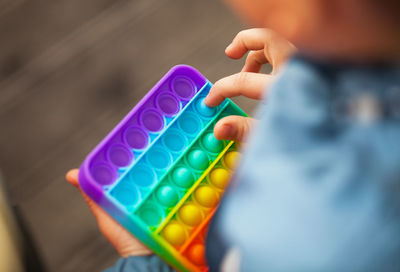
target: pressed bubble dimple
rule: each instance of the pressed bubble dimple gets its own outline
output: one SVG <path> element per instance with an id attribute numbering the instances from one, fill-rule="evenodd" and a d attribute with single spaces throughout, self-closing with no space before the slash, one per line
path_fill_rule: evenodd
<path id="1" fill-rule="evenodd" d="M 132 182 L 138 185 L 143 187 L 147 187 L 153 184 L 155 180 L 155 175 L 154 171 L 150 168 L 144 165 L 138 165 L 133 168 L 132 174 L 131 172 L 130 177 L 132 181 Z"/>
<path id="2" fill-rule="evenodd" d="M 209 179 L 212 184 L 218 188 L 223 189 L 225 188 L 229 181 L 230 177 L 229 173 L 226 169 L 220 168 L 216 168 L 211 171 L 209 175 Z"/>
<path id="3" fill-rule="evenodd" d="M 146 132 L 145 132 L 141 129 L 137 127 L 131 127 L 126 130 L 124 134 L 124 138 L 126 142 L 131 148 L 138 149 L 142 149 L 146 147 L 148 143 L 148 136 Z"/>
<path id="4" fill-rule="evenodd" d="M 158 107 L 164 114 L 168 116 L 172 116 L 178 113 L 180 109 L 180 103 L 178 99 L 173 95 L 169 93 L 162 93 L 157 96 L 156 101 Z"/>
<path id="5" fill-rule="evenodd" d="M 111 145 L 108 149 L 108 155 L 109 159 L 115 166 L 120 167 L 124 167 L 129 165 L 133 158 L 133 154 L 132 153 L 129 149 L 122 145 L 118 144 L 113 144 L 115 145 Z"/>
<path id="6" fill-rule="evenodd" d="M 158 111 L 154 110 L 145 110 L 147 111 L 143 111 L 141 115 L 141 121 L 144 127 L 150 131 L 151 132 L 157 132 L 163 129 L 164 124 L 164 120 L 162 116 Z"/>
<path id="7" fill-rule="evenodd" d="M 212 207 L 216 205 L 218 200 L 216 193 L 213 189 L 208 186 L 202 186 L 198 188 L 197 188 L 194 195 L 199 204 L 205 207 L 209 207 L 208 208 Z"/>
<path id="8" fill-rule="evenodd" d="M 91 168 L 91 172 L 93 177 L 96 181 L 102 185 L 107 185 L 113 183 L 117 176 L 117 174 L 115 170 L 109 165 L 105 163 L 98 163 L 100 164 L 93 165 Z"/>
<path id="9" fill-rule="evenodd" d="M 171 157 L 169 153 L 164 149 L 160 148 L 154 148 L 150 150 L 149 150 L 147 154 L 147 158 L 149 163 L 154 167 L 158 169 L 164 169 L 168 167 L 170 165 L 171 161 Z"/>
<path id="10" fill-rule="evenodd" d="M 193 184 L 194 180 L 193 176 L 191 172 L 188 168 L 184 167 L 180 167 L 173 171 L 172 178 L 175 184 L 179 186 L 184 188 L 188 188 Z"/>
<path id="11" fill-rule="evenodd" d="M 166 226 L 162 233 L 163 237 L 170 243 L 175 246 L 179 246 L 183 244 L 185 242 L 186 238 L 185 230 L 184 229 L 180 224 L 176 223 L 170 223 L 170 224 Z"/>
<path id="12" fill-rule="evenodd" d="M 188 161 L 191 167 L 195 168 L 197 170 L 202 170 L 206 169 L 209 163 L 207 154 L 204 151 L 200 150 L 194 150 L 190 152 L 188 156 Z"/>
<path id="13" fill-rule="evenodd" d="M 172 186 L 166 185 L 164 185 L 157 190 L 156 195 L 158 201 L 162 204 L 166 206 L 171 207 L 175 205 L 178 201 L 178 195 L 177 193 Z"/>
<path id="14" fill-rule="evenodd" d="M 205 97 L 204 99 L 204 97 L 199 99 L 196 102 L 196 110 L 202 115 L 206 117 L 210 117 L 214 115 L 216 111 L 216 108 L 210 107 L 207 106 L 204 102 Z"/>
<path id="15" fill-rule="evenodd" d="M 180 126 L 183 131 L 191 135 L 194 135 L 198 133 L 201 129 L 201 122 L 199 118 L 195 115 L 191 113 L 185 113 L 185 114 L 181 116 L 178 120 Z"/>
<path id="16" fill-rule="evenodd" d="M 175 152 L 179 152 L 183 150 L 185 148 L 186 144 L 186 139 L 184 135 L 177 130 L 168 130 L 163 137 L 164 144 L 172 151 Z"/>
<path id="17" fill-rule="evenodd" d="M 211 152 L 217 153 L 221 151 L 223 148 L 223 141 L 219 140 L 215 138 L 213 133 L 211 132 L 205 135 L 203 139 L 203 144 L 206 149 Z"/>
<path id="18" fill-rule="evenodd" d="M 196 88 L 193 82 L 189 78 L 181 76 L 176 76 L 172 81 L 171 87 L 180 98 L 184 100 L 188 100 L 193 96 L 196 91 Z"/>
<path id="19" fill-rule="evenodd" d="M 128 206 L 136 204 L 138 200 L 138 193 L 137 189 L 133 186 L 119 186 L 114 190 L 113 194 L 118 201 L 122 204 Z"/>
<path id="20" fill-rule="evenodd" d="M 161 222 L 162 216 L 161 212 L 154 206 L 152 205 L 148 205 L 146 206 L 145 206 L 140 209 L 139 216 L 144 222 L 150 226 L 155 226 L 159 224 Z"/>
<path id="21" fill-rule="evenodd" d="M 201 210 L 196 205 L 192 204 L 185 204 L 179 211 L 179 216 L 182 221 L 186 224 L 190 226 L 195 226 L 200 224 L 203 218 L 202 215 Z"/>

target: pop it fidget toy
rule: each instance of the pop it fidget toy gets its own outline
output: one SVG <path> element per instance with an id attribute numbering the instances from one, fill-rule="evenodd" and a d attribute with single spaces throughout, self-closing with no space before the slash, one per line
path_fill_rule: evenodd
<path id="1" fill-rule="evenodd" d="M 217 140 L 213 134 L 214 125 L 220 119 L 229 115 L 247 115 L 228 98 L 219 107 L 209 108 L 202 102 L 212 86 L 210 82 L 194 68 L 182 64 L 171 69 L 152 89 L 92 151 L 87 157 L 80 168 L 79 180 L 82 190 L 135 236 L 171 265 L 181 271 L 208 271 L 204 256 L 205 236 L 208 224 L 215 211 L 222 194 L 230 179 L 230 171 L 234 166 L 238 153 L 235 142 Z"/>

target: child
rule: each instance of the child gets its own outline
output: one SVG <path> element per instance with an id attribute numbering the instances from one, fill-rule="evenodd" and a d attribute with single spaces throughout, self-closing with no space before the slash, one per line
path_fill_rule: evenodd
<path id="1" fill-rule="evenodd" d="M 228 56 L 237 60 L 250 50 L 242 72 L 217 81 L 204 103 L 215 107 L 226 97 L 242 95 L 255 99 L 262 99 L 255 125 L 252 119 L 232 116 L 219 121 L 214 131 L 217 138 L 242 141 L 252 127 L 242 160 L 231 184 L 210 227 L 206 244 L 207 260 L 212 271 L 400 271 L 400 31 L 400 0 L 230 0 L 231 4 L 237 12 L 252 24 L 270 29 L 253 29 L 240 32 L 226 50 Z M 101 230 L 123 257 L 136 256 L 119 260 L 109 271 L 168 271 L 173 270 L 147 249 L 92 202 L 88 201 Z M 258 73 L 262 65 L 269 62 L 273 67 L 272 75 L 263 75 Z M 77 169 L 67 173 L 67 180 L 77 186 Z"/>

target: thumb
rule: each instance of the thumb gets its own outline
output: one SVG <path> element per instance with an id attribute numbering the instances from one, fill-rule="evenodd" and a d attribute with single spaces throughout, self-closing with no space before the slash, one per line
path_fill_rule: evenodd
<path id="1" fill-rule="evenodd" d="M 247 117 L 239 116 L 228 116 L 218 121 L 214 128 L 214 134 L 217 139 L 224 140 L 231 140 L 240 142 L 244 141 L 248 133 L 251 129 L 254 123 L 255 123 L 255 119 Z"/>
<path id="2" fill-rule="evenodd" d="M 71 184 L 77 188 L 78 188 L 88 205 L 91 211 L 96 218 L 97 219 L 102 216 L 105 212 L 93 201 L 80 189 L 78 179 L 79 174 L 79 170 L 77 169 L 72 169 L 71 171 L 70 169 L 66 175 L 66 180 Z"/>
<path id="3" fill-rule="evenodd" d="M 68 171 L 66 175 L 66 180 L 72 185 L 78 188 L 79 188 L 78 176 L 79 170 L 77 169 L 72 169 Z"/>

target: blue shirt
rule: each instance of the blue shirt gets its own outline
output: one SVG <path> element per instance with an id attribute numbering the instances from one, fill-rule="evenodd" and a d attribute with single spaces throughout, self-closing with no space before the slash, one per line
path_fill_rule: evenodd
<path id="1" fill-rule="evenodd" d="M 259 121 L 249 138 L 241 163 L 210 227 L 206 247 L 207 258 L 211 271 L 220 271 L 222 262 L 230 268 L 225 270 L 261 271 L 400 271 L 400 66 L 378 64 L 372 65 L 325 64 L 298 56 L 289 61 L 261 104 L 256 115 Z"/>

